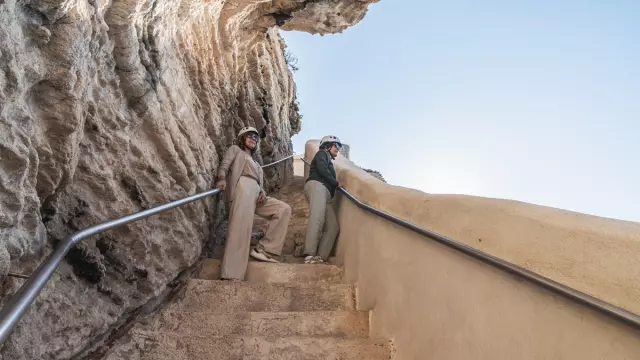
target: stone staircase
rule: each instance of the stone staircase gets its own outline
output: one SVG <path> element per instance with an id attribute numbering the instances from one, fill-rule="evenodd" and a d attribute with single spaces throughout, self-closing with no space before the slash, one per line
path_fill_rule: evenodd
<path id="1" fill-rule="evenodd" d="M 236 359 L 251 360 L 258 359 L 281 360 L 379 360 L 391 358 L 392 350 L 388 341 L 374 341 L 369 338 L 369 313 L 355 310 L 355 286 L 342 283 L 342 269 L 332 265 L 300 265 L 308 214 L 308 205 L 303 193 L 304 178 L 296 176 L 273 196 L 292 205 L 292 214 L 283 251 L 282 264 L 272 264 L 249 261 L 245 282 L 220 281 L 220 259 L 202 259 L 181 295 L 160 312 L 134 325 L 125 335 L 112 345 L 103 360 L 221 360 Z M 222 245 L 213 249 L 211 256 L 221 258 L 224 251 Z"/>
<path id="2" fill-rule="evenodd" d="M 140 323 L 129 331 L 127 344 L 117 346 L 105 359 L 177 360 L 248 359 L 318 359 L 347 360 L 356 359 L 381 360 L 390 358 L 390 347 L 387 341 L 374 341 L 369 338 L 369 312 L 355 311 L 354 286 L 341 283 L 342 271 L 333 265 L 271 264 L 250 262 L 245 282 L 218 281 L 220 264 L 219 260 L 205 259 L 200 269 L 188 283 L 183 297 L 157 315 Z"/>

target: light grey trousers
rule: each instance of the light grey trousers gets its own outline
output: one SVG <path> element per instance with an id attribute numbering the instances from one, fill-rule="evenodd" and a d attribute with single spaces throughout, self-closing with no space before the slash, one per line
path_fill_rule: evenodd
<path id="1" fill-rule="evenodd" d="M 306 197 L 310 206 L 310 212 L 305 243 L 305 255 L 319 256 L 326 260 L 328 259 L 339 231 L 339 227 L 336 215 L 333 208 L 331 195 L 328 189 L 320 182 L 314 180 L 306 181 L 304 189 Z"/>

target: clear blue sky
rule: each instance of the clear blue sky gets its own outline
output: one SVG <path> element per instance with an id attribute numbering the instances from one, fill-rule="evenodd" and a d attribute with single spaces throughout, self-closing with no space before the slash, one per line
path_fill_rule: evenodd
<path id="1" fill-rule="evenodd" d="M 640 221 L 640 0 L 480 1 L 383 0 L 370 7 L 369 13 L 361 23 L 339 35 L 315 36 L 303 33 L 282 32 L 291 50 L 298 58 L 300 70 L 295 74 L 303 116 L 302 132 L 293 139 L 295 151 L 302 152 L 307 139 L 334 133 L 352 146 L 351 158 L 361 166 L 378 170 L 393 184 L 415 188 L 431 193 L 454 193 L 513 199 L 608 217 Z"/>

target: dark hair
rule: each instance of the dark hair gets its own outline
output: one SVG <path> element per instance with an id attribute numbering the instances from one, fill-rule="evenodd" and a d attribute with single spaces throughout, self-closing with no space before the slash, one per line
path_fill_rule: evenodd
<path id="1" fill-rule="evenodd" d="M 332 146 L 336 144 L 336 142 L 327 142 L 321 145 L 320 148 L 322 150 L 327 150 L 331 149 Z"/>
<path id="2" fill-rule="evenodd" d="M 251 132 L 247 133 L 246 133 L 238 137 L 236 144 L 237 145 L 243 150 L 247 149 L 246 148 L 246 144 L 245 146 L 246 140 L 246 138 L 248 134 L 253 133 Z M 256 152 L 258 147 L 258 143 L 256 143 L 256 147 L 250 150 L 252 155 Z"/>

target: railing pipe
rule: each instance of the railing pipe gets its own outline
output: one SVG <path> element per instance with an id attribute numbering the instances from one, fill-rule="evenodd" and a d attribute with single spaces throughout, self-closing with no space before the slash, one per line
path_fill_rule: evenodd
<path id="1" fill-rule="evenodd" d="M 125 216 L 120 218 L 95 225 L 77 232 L 59 244 L 54 250 L 38 267 L 30 276 L 15 274 L 28 279 L 4 306 L 0 312 L 0 347 L 4 344 L 19 321 L 28 309 L 69 251 L 80 242 L 93 235 L 143 219 L 151 216 L 219 193 L 221 189 L 213 189 L 201 193 Z M 295 153 L 282 159 L 262 166 L 267 167 L 277 164 L 293 157 Z"/>
<path id="2" fill-rule="evenodd" d="M 526 280 L 564 297 L 596 310 L 603 314 L 640 329 L 640 316 L 636 314 L 594 297 L 516 265 L 444 236 L 372 207 L 360 201 L 343 187 L 339 187 L 339 191 L 360 208 L 385 219 L 391 222 L 437 242 L 482 262 Z M 309 161 L 303 157 L 302 161 L 309 166 Z"/>

